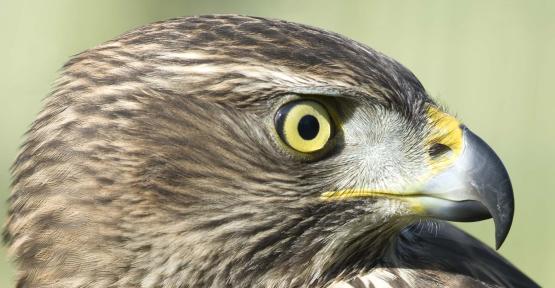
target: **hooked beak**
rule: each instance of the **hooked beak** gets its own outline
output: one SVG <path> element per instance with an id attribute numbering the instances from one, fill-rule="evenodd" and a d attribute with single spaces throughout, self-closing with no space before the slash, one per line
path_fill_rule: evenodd
<path id="1" fill-rule="evenodd" d="M 443 147 L 448 147 L 449 152 L 429 160 L 430 173 L 402 191 L 377 191 L 362 189 L 347 189 L 340 191 L 332 191 L 323 193 L 321 197 L 325 199 L 330 199 L 360 197 L 385 197 L 405 200 L 411 204 L 415 214 L 444 220 L 461 222 L 478 221 L 493 218 L 495 225 L 496 248 L 499 249 L 507 236 L 511 226 L 514 212 L 514 203 L 512 187 L 507 171 L 499 158 L 491 148 L 480 138 L 451 116 L 431 106 L 428 111 L 432 132 L 428 141 L 430 145 L 439 144 Z"/>
<path id="2" fill-rule="evenodd" d="M 462 125 L 462 151 L 453 164 L 427 181 L 423 186 L 420 192 L 424 196 L 419 199 L 425 215 L 436 218 L 452 221 L 459 221 L 463 222 L 476 221 L 493 218 L 495 226 L 496 249 L 500 247 L 507 236 L 511 226 L 514 212 L 514 203 L 512 186 L 507 171 L 499 158 L 491 148 L 480 138 Z"/>

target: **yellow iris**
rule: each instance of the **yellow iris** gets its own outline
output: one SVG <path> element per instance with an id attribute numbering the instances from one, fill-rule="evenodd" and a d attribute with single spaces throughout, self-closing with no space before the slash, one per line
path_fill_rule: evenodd
<path id="1" fill-rule="evenodd" d="M 314 152 L 324 148 L 326 144 L 329 140 L 332 134 L 332 125 L 329 113 L 320 103 L 312 100 L 301 100 L 288 103 L 279 110 L 276 116 L 276 129 L 282 140 L 292 148 L 300 152 L 307 153 Z"/>

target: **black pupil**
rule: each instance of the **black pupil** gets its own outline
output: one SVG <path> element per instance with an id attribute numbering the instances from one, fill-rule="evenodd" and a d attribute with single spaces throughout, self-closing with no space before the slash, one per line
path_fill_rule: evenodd
<path id="1" fill-rule="evenodd" d="M 309 140 L 313 139 L 318 135 L 319 129 L 319 123 L 316 117 L 315 117 L 311 115 L 304 115 L 300 120 L 298 126 L 298 132 L 301 137 L 305 140 Z"/>

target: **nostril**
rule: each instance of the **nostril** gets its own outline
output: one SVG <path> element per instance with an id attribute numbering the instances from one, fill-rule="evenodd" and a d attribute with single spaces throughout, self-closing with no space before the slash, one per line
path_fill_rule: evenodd
<path id="1" fill-rule="evenodd" d="M 433 158 L 436 158 L 445 154 L 446 153 L 451 151 L 451 149 L 449 146 L 439 143 L 435 143 L 430 147 L 428 151 L 429 155 Z"/>

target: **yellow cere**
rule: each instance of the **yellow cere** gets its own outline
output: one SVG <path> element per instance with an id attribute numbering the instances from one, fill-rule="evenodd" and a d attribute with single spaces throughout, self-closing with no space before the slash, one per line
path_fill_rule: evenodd
<path id="1" fill-rule="evenodd" d="M 429 163 L 433 174 L 437 173 L 453 163 L 458 157 L 461 154 L 463 146 L 463 132 L 461 128 L 461 124 L 457 119 L 450 115 L 441 111 L 434 106 L 428 108 L 427 112 L 430 125 L 431 125 L 431 132 L 427 140 L 427 145 L 430 147 L 435 144 L 442 144 L 450 148 L 452 152 L 434 159 L 430 158 Z"/>
<path id="2" fill-rule="evenodd" d="M 462 153 L 463 145 L 463 134 L 460 122 L 452 116 L 441 111 L 435 107 L 430 107 L 427 112 L 430 126 L 431 124 L 431 132 L 425 141 L 428 148 L 435 144 L 442 144 L 448 147 L 451 152 L 432 159 L 432 157 L 428 158 L 428 163 L 430 170 L 426 175 L 422 175 L 421 179 L 416 180 L 414 184 L 418 185 L 449 166 L 453 164 L 458 157 Z M 415 196 L 419 196 L 419 192 L 410 192 L 417 191 L 408 187 L 402 191 L 387 191 L 383 190 L 379 191 L 375 190 L 363 189 L 354 187 L 354 188 L 325 192 L 320 195 L 321 200 L 332 200 L 362 197 L 381 197 L 393 199 L 399 199 L 411 204 L 411 208 L 416 213 L 420 212 L 424 209 L 421 204 Z"/>
<path id="3" fill-rule="evenodd" d="M 286 142 L 294 149 L 301 152 L 308 153 L 322 149 L 326 144 L 330 138 L 332 129 L 330 117 L 326 109 L 318 103 L 313 101 L 305 101 L 298 104 L 291 108 L 286 117 L 283 128 L 283 132 Z M 298 130 L 300 119 L 307 115 L 312 115 L 318 120 L 319 128 L 318 134 L 313 139 L 307 140 L 302 138 Z"/>

